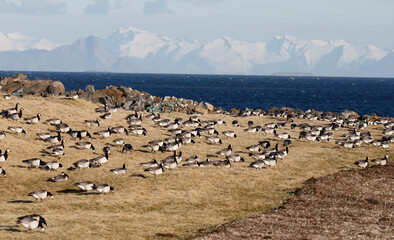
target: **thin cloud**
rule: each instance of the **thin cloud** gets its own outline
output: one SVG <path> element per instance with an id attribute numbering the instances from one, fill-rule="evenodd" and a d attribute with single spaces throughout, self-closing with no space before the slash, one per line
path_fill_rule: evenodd
<path id="1" fill-rule="evenodd" d="M 110 12 L 111 8 L 110 4 L 109 4 L 108 0 L 94 0 L 94 3 L 86 6 L 85 11 L 85 13 L 90 14 L 107 14 Z"/>
<path id="2" fill-rule="evenodd" d="M 167 7 L 167 2 L 163 0 L 153 0 L 155 1 L 151 1 L 145 2 L 143 9 L 144 13 L 147 14 L 173 14 L 173 11 Z"/>
<path id="3" fill-rule="evenodd" d="M 4 0 L 0 0 L 0 13 L 13 14 L 37 15 L 49 15 L 64 14 L 66 11 L 66 3 L 62 2 L 56 2 L 48 0 L 21 0 L 17 3 Z"/>

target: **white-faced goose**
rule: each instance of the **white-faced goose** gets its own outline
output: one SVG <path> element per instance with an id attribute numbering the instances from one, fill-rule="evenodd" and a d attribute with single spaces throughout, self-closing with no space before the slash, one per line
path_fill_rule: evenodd
<path id="1" fill-rule="evenodd" d="M 53 145 L 46 148 L 52 151 L 58 149 L 64 149 L 64 142 L 67 140 L 63 139 L 62 139 L 60 144 Z"/>
<path id="2" fill-rule="evenodd" d="M 124 144 L 124 140 L 121 138 L 116 138 L 118 139 L 114 139 L 113 142 L 117 145 L 123 145 Z"/>
<path id="3" fill-rule="evenodd" d="M 117 112 L 119 107 L 116 105 L 114 107 L 108 106 L 106 103 L 105 106 L 105 112 L 113 113 Z"/>
<path id="4" fill-rule="evenodd" d="M 233 120 L 232 123 L 233 127 L 239 127 L 240 126 L 238 120 Z"/>
<path id="5" fill-rule="evenodd" d="M 246 150 L 248 150 L 253 153 L 258 152 L 261 150 L 259 146 L 260 145 L 252 145 L 247 147 L 246 146 Z"/>
<path id="6" fill-rule="evenodd" d="M 365 157 L 367 158 L 364 160 L 359 160 L 354 163 L 354 164 L 358 166 L 358 167 L 365 168 L 368 166 L 369 161 L 369 157 Z"/>
<path id="7" fill-rule="evenodd" d="M 25 109 L 21 108 L 18 113 L 15 113 L 7 115 L 7 118 L 15 121 L 16 120 L 21 119 L 22 117 L 22 113 L 23 115 L 22 111 Z"/>
<path id="8" fill-rule="evenodd" d="M 57 149 L 52 149 L 52 154 L 54 154 L 56 156 L 60 156 L 65 155 L 64 149 L 62 148 L 55 148 Z"/>
<path id="9" fill-rule="evenodd" d="M 389 149 L 389 142 L 387 141 L 382 141 L 381 143 L 381 147 L 386 150 L 388 151 Z"/>
<path id="10" fill-rule="evenodd" d="M 251 153 L 248 155 L 252 157 L 256 160 L 262 160 L 266 158 L 266 155 L 263 153 Z"/>
<path id="11" fill-rule="evenodd" d="M 115 168 L 110 170 L 112 172 L 116 174 L 123 174 L 127 172 L 127 168 L 126 170 L 127 164 L 125 163 L 124 162 L 123 167 L 119 168 Z"/>
<path id="12" fill-rule="evenodd" d="M 232 147 L 230 143 L 228 146 L 228 147 L 221 150 L 216 153 L 222 155 L 227 155 L 231 154 L 232 150 Z"/>
<path id="13" fill-rule="evenodd" d="M 41 228 L 43 232 L 47 226 L 47 224 L 44 218 L 41 216 L 37 214 L 34 214 L 30 215 L 22 216 L 17 219 L 17 223 L 22 225 L 24 227 L 29 229 L 29 231 L 36 228 Z"/>
<path id="14" fill-rule="evenodd" d="M 270 134 L 274 133 L 275 129 L 273 128 L 265 128 L 261 131 L 264 131 L 262 132 L 266 134 Z"/>
<path id="15" fill-rule="evenodd" d="M 263 168 L 265 165 L 264 160 L 257 160 L 253 162 L 248 166 L 254 168 L 259 169 Z"/>
<path id="16" fill-rule="evenodd" d="M 164 119 L 158 122 L 156 122 L 159 126 L 164 127 L 166 127 L 171 124 L 171 120 L 169 119 Z"/>
<path id="17" fill-rule="evenodd" d="M 70 131 L 71 130 L 69 126 L 67 126 L 69 125 L 65 123 L 61 123 L 56 125 L 57 130 L 63 133 L 66 133 Z"/>
<path id="18" fill-rule="evenodd" d="M 8 115 L 14 114 L 18 112 L 18 110 L 19 102 L 17 102 L 14 108 L 11 108 L 3 110 L 2 111 L 1 113 L 3 117 L 8 117 Z"/>
<path id="19" fill-rule="evenodd" d="M 55 136 L 51 136 L 45 139 L 45 142 L 53 144 L 61 142 L 62 139 L 59 131 L 58 134 Z"/>
<path id="20" fill-rule="evenodd" d="M 257 128 L 255 127 L 251 127 L 243 130 L 245 131 L 243 132 L 253 133 L 257 133 Z"/>
<path id="21" fill-rule="evenodd" d="M 103 194 L 110 192 L 110 191 L 114 191 L 114 188 L 110 186 L 107 184 L 98 184 L 100 185 L 96 185 L 95 188 L 99 193 L 105 193 Z"/>
<path id="22" fill-rule="evenodd" d="M 82 181 L 84 182 L 80 182 L 73 184 L 76 186 L 80 188 L 81 190 L 86 191 L 90 191 L 94 189 L 95 187 L 95 186 L 92 182 L 88 181 Z"/>
<path id="23" fill-rule="evenodd" d="M 0 175 L 6 176 L 6 172 L 1 166 L 0 169 Z"/>
<path id="24" fill-rule="evenodd" d="M 6 100 L 11 100 L 12 99 L 12 95 L 7 94 L 2 97 Z"/>
<path id="25" fill-rule="evenodd" d="M 164 150 L 163 148 L 163 150 L 168 151 L 175 151 L 179 149 L 182 145 L 182 139 L 176 139 L 174 143 L 169 143 L 165 145 L 163 145 Z"/>
<path id="26" fill-rule="evenodd" d="M 66 170 L 70 170 L 81 169 L 90 168 L 91 166 L 91 164 L 89 160 L 83 159 L 81 160 L 79 160 L 73 163 L 73 165 L 69 168 Z"/>
<path id="27" fill-rule="evenodd" d="M 40 121 L 41 117 L 41 115 L 39 112 L 36 116 L 25 118 L 23 119 L 29 124 L 34 124 Z"/>
<path id="28" fill-rule="evenodd" d="M 169 129 L 168 131 L 173 134 L 178 135 L 176 134 L 181 134 L 182 133 L 182 129 Z"/>
<path id="29" fill-rule="evenodd" d="M 102 138 L 106 138 L 110 136 L 111 134 L 111 129 L 109 126 L 107 130 L 103 130 L 96 132 L 95 132 L 92 134 L 97 135 L 101 137 Z"/>
<path id="30" fill-rule="evenodd" d="M 184 160 L 185 161 L 189 163 L 195 162 L 199 161 L 199 159 L 197 155 L 194 155 Z"/>
<path id="31" fill-rule="evenodd" d="M 193 162 L 189 162 L 182 165 L 184 167 L 196 167 L 197 166 L 198 167 L 199 166 L 199 162 L 197 161 Z"/>
<path id="32" fill-rule="evenodd" d="M 172 123 L 171 123 L 166 126 L 168 130 L 169 129 L 177 129 L 179 126 L 180 125 L 176 122 Z"/>
<path id="33" fill-rule="evenodd" d="M 167 157 L 160 162 L 164 163 L 166 162 L 170 162 L 174 161 L 175 158 L 178 163 L 182 161 L 182 152 L 180 151 L 177 156 L 176 151 L 175 152 L 174 150 L 173 155 Z"/>
<path id="34" fill-rule="evenodd" d="M 49 197 L 53 199 L 54 198 L 52 194 L 53 193 L 48 192 L 45 190 L 38 190 L 31 192 L 27 195 L 30 196 L 34 197 L 36 201 L 38 200 L 42 200 L 41 201 L 46 198 Z"/>
<path id="35" fill-rule="evenodd" d="M 259 141 L 259 144 L 262 148 L 267 149 L 271 146 L 270 142 L 268 141 Z"/>
<path id="36" fill-rule="evenodd" d="M 2 153 L 1 149 L 0 152 L 0 163 L 3 162 L 5 162 L 8 158 L 9 152 L 10 154 L 10 149 L 6 149 L 4 153 Z"/>
<path id="37" fill-rule="evenodd" d="M 98 116 L 103 119 L 107 119 L 111 118 L 112 114 L 110 113 L 105 113 L 105 114 Z"/>
<path id="38" fill-rule="evenodd" d="M 112 133 L 117 134 L 119 134 L 125 132 L 127 136 L 128 134 L 128 132 L 126 128 L 122 126 L 115 126 L 117 127 L 112 127 L 110 128 Z"/>
<path id="39" fill-rule="evenodd" d="M 89 126 L 93 126 L 97 127 L 100 126 L 100 119 L 95 119 L 97 120 L 85 120 L 84 122 L 88 124 Z"/>
<path id="40" fill-rule="evenodd" d="M 47 168 L 48 171 L 53 170 L 55 170 L 59 168 L 62 168 L 63 166 L 62 164 L 56 161 L 49 161 L 51 162 L 46 162 L 44 166 L 42 167 Z"/>
<path id="41" fill-rule="evenodd" d="M 75 144 L 81 148 L 89 149 L 91 148 L 92 150 L 96 150 L 95 149 L 92 143 L 87 141 L 82 141 L 84 142 L 78 142 Z"/>
<path id="42" fill-rule="evenodd" d="M 263 160 L 265 165 L 269 166 L 270 167 L 275 166 L 277 162 L 276 156 L 273 158 L 267 158 Z"/>
<path id="43" fill-rule="evenodd" d="M 189 119 L 190 120 L 188 120 L 184 122 L 183 123 L 184 126 L 189 127 L 197 127 L 201 125 L 198 121 L 194 121 Z"/>
<path id="44" fill-rule="evenodd" d="M 290 148 L 286 147 L 286 150 L 277 151 L 270 154 L 270 156 L 277 156 L 277 158 L 282 159 L 288 155 L 289 149 Z"/>
<path id="45" fill-rule="evenodd" d="M 212 164 L 211 160 L 207 158 L 206 160 L 198 163 L 198 166 L 201 167 L 206 167 L 212 165 Z"/>
<path id="46" fill-rule="evenodd" d="M 109 159 L 109 155 L 108 151 L 105 151 L 105 152 L 104 156 L 100 156 L 92 159 L 89 161 L 94 162 L 99 164 L 103 164 L 106 163 Z"/>
<path id="47" fill-rule="evenodd" d="M 24 160 L 21 162 L 28 164 L 29 166 L 29 168 L 36 168 L 44 166 L 47 163 L 45 162 L 39 158 L 33 158 L 31 159 Z"/>
<path id="48" fill-rule="evenodd" d="M 92 138 L 90 134 L 87 130 L 80 130 L 79 133 L 79 137 L 78 135 L 79 139 L 86 138 L 84 137 Z"/>
<path id="49" fill-rule="evenodd" d="M 46 120 L 48 122 L 52 125 L 56 125 L 62 123 L 62 121 L 58 118 L 53 118 Z"/>
<path id="50" fill-rule="evenodd" d="M 158 164 L 157 160 L 153 159 L 152 161 L 140 163 L 140 165 L 148 167 L 152 167 L 159 166 L 159 162 Z"/>
<path id="51" fill-rule="evenodd" d="M 62 172 L 62 173 L 54 177 L 48 179 L 48 181 L 55 182 L 61 182 L 66 181 L 70 178 L 69 177 L 66 173 Z"/>
<path id="52" fill-rule="evenodd" d="M 147 134 L 147 132 L 145 128 L 136 128 L 132 127 L 134 128 L 130 128 L 130 132 L 137 135 L 141 135 L 146 136 Z"/>
<path id="53" fill-rule="evenodd" d="M 275 146 L 275 148 L 273 148 L 267 149 L 263 151 L 263 154 L 268 155 L 269 155 L 274 152 L 278 151 L 279 142 L 277 142 Z"/>
<path id="54" fill-rule="evenodd" d="M 185 137 L 185 136 L 181 138 L 183 144 L 186 145 L 192 143 L 190 144 L 195 144 L 195 141 L 190 137 Z"/>
<path id="55" fill-rule="evenodd" d="M 237 135 L 233 132 L 235 131 L 223 131 L 222 134 L 229 138 L 237 138 Z"/>
<path id="56" fill-rule="evenodd" d="M 229 159 L 228 159 L 224 161 L 219 161 L 214 163 L 213 165 L 215 166 L 229 168 L 231 167 L 231 164 Z"/>
<path id="57" fill-rule="evenodd" d="M 166 161 L 161 163 L 163 163 L 163 167 L 171 170 L 172 169 L 176 168 L 178 166 L 178 162 L 175 156 L 174 158 L 171 159 L 173 160 L 170 160 Z"/>
<path id="58" fill-rule="evenodd" d="M 209 142 L 214 144 L 217 143 L 222 144 L 222 141 L 219 136 L 207 136 L 206 138 Z"/>
<path id="59" fill-rule="evenodd" d="M 0 141 L 4 139 L 5 139 L 6 135 L 7 134 L 3 131 L 0 131 Z"/>
<path id="60" fill-rule="evenodd" d="M 145 171 L 150 173 L 154 175 L 156 179 L 156 175 L 162 174 L 164 171 L 163 167 L 163 163 L 161 163 L 157 166 L 151 167 L 144 170 Z"/>
<path id="61" fill-rule="evenodd" d="M 45 140 L 49 138 L 50 137 L 51 137 L 50 133 L 36 133 L 37 137 L 42 140 Z"/>
<path id="62" fill-rule="evenodd" d="M 122 153 L 126 152 L 127 154 L 128 151 L 132 151 L 133 150 L 133 146 L 130 144 L 124 144 L 122 148 Z"/>
<path id="63" fill-rule="evenodd" d="M 21 127 L 17 126 L 10 126 L 9 128 L 8 126 L 8 130 L 12 131 L 12 132 L 20 134 L 18 133 L 21 133 L 26 134 L 25 130 Z"/>
<path id="64" fill-rule="evenodd" d="M 148 148 L 151 152 L 155 152 L 159 150 L 160 149 L 160 145 L 156 143 L 147 143 L 149 144 L 142 146 Z"/>
<path id="65" fill-rule="evenodd" d="M 378 165 L 382 165 L 383 166 L 387 164 L 388 159 L 388 155 L 384 155 L 386 156 L 383 158 L 376 158 L 371 160 L 371 162 L 372 162 Z"/>
<path id="66" fill-rule="evenodd" d="M 141 125 L 142 123 L 142 117 L 141 114 L 139 118 L 131 118 L 127 120 L 127 123 L 130 125 Z"/>
<path id="67" fill-rule="evenodd" d="M 291 139 L 291 136 L 287 133 L 277 133 L 275 129 L 274 132 L 275 136 L 281 139 Z"/>
<path id="68" fill-rule="evenodd" d="M 227 155 L 226 158 L 231 161 L 236 162 L 241 162 L 239 161 L 244 162 L 246 161 L 238 154 L 229 154 L 231 155 Z"/>

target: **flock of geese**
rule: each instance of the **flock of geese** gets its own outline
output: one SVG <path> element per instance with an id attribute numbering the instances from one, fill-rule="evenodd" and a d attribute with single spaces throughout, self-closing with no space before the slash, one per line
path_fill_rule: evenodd
<path id="1" fill-rule="evenodd" d="M 227 168 L 238 162 L 246 162 L 245 157 L 249 156 L 252 161 L 248 164 L 250 168 L 260 169 L 268 167 L 273 167 L 290 154 L 290 149 L 294 139 L 306 139 L 310 141 L 331 141 L 334 136 L 333 132 L 342 128 L 349 128 L 349 132 L 336 141 L 341 147 L 354 149 L 364 144 L 372 145 L 388 150 L 389 144 L 394 142 L 394 122 L 384 119 L 348 119 L 329 113 L 317 115 L 311 111 L 303 113 L 282 113 L 273 116 L 288 119 L 284 121 L 267 123 L 262 126 L 255 125 L 253 121 L 249 121 L 243 131 L 233 131 L 237 128 L 241 128 L 241 124 L 236 119 L 228 124 L 221 119 L 211 120 L 202 120 L 199 115 L 192 115 L 186 120 L 179 118 L 173 120 L 161 118 L 160 114 L 148 114 L 144 116 L 136 112 L 125 117 L 124 120 L 128 127 L 118 126 L 109 127 L 99 130 L 103 121 L 107 121 L 119 109 L 105 105 L 94 110 L 101 116 L 95 120 L 83 120 L 86 125 L 98 130 L 92 133 L 87 130 L 74 130 L 59 118 L 41 119 L 41 114 L 37 112 L 35 116 L 23 118 L 23 110 L 17 102 L 14 107 L 2 110 L 1 114 L 4 119 L 0 122 L 8 124 L 8 132 L 0 131 L 0 142 L 6 140 L 8 133 L 27 135 L 22 124 L 38 124 L 42 122 L 49 123 L 56 133 L 46 132 L 35 133 L 38 141 L 42 141 L 48 146 L 44 150 L 50 155 L 58 157 L 58 161 L 45 161 L 40 158 L 25 159 L 21 161 L 29 168 L 38 168 L 44 171 L 55 171 L 64 167 L 59 159 L 69 151 L 65 149 L 66 139 L 63 135 L 69 135 L 73 144 L 76 148 L 93 150 L 99 149 L 94 141 L 94 137 L 107 140 L 111 135 L 126 136 L 114 138 L 111 144 L 122 148 L 121 153 L 135 151 L 134 147 L 127 140 L 127 135 L 145 136 L 149 134 L 142 124 L 152 124 L 158 128 L 167 131 L 171 136 L 165 139 L 158 139 L 150 141 L 141 147 L 147 149 L 146 153 L 165 152 L 171 152 L 171 155 L 159 161 L 155 159 L 140 164 L 146 172 L 156 176 L 180 166 L 183 161 L 182 167 L 203 167 L 213 166 Z M 219 151 L 214 152 L 201 159 L 196 154 L 186 158 L 180 150 L 189 144 L 202 143 L 214 145 L 221 145 L 229 139 L 234 139 L 238 137 L 236 132 L 244 134 L 261 134 L 262 138 L 266 136 L 275 137 L 275 140 L 270 139 L 257 142 L 243 149 L 229 144 Z M 102 155 L 94 158 L 77 160 L 62 173 L 47 180 L 51 182 L 67 182 L 75 169 L 99 168 L 110 160 L 111 148 L 104 146 Z M 23 216 L 18 218 L 17 222 L 30 230 L 37 228 L 45 229 L 48 225 L 43 217 L 36 214 Z M 114 191 L 114 187 L 104 183 L 97 184 L 87 180 L 74 185 L 83 191 L 97 191 L 103 194 Z M 380 139 L 373 139 L 369 132 L 360 132 L 368 125 L 381 125 L 385 127 L 382 133 L 384 137 Z M 362 168 L 366 168 L 370 162 L 380 165 L 386 165 L 388 160 L 388 154 L 382 158 L 360 160 L 354 163 Z M 45 190 L 36 190 L 29 193 L 37 202 L 47 198 L 53 198 L 53 194 Z M 325 121 L 326 124 L 312 126 L 306 123 L 296 124 L 292 119 L 296 118 Z M 247 109 L 233 117 L 260 116 L 260 112 Z M 4 163 L 12 153 L 11 149 L 5 149 L 4 153 L 0 148 L 0 163 Z M 109 170 L 114 174 L 127 174 L 127 162 L 121 167 Z M 281 131 L 286 125 L 292 130 L 299 129 L 299 136 L 292 136 L 288 133 Z M 220 132 L 216 128 L 220 125 L 229 129 Z M 6 170 L 0 166 L 0 174 L 6 177 Z M 243 151 L 234 151 L 234 147 Z"/>

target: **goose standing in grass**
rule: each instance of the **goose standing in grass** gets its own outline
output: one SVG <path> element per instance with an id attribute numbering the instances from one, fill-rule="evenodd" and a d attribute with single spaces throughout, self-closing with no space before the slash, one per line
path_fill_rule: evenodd
<path id="1" fill-rule="evenodd" d="M 110 113 L 103 113 L 105 114 L 98 116 L 103 119 L 107 119 L 111 118 L 112 114 Z"/>
<path id="2" fill-rule="evenodd" d="M 148 144 L 143 146 L 143 147 L 148 148 L 151 152 L 155 152 L 159 150 L 160 149 L 160 145 L 156 143 L 148 143 Z"/>
<path id="3" fill-rule="evenodd" d="M 90 126 L 99 127 L 100 125 L 100 119 L 95 119 L 97 120 L 85 120 L 84 122 Z"/>
<path id="4" fill-rule="evenodd" d="M 68 124 L 64 123 L 59 123 L 61 124 L 57 124 L 56 127 L 59 132 L 66 133 L 70 131 L 71 129 Z"/>
<path id="5" fill-rule="evenodd" d="M 87 130 L 81 130 L 80 129 L 78 138 L 81 140 L 83 138 L 87 138 L 85 137 L 92 138 L 90 134 Z"/>
<path id="6" fill-rule="evenodd" d="M 137 135 L 141 135 L 146 136 L 147 134 L 147 130 L 145 128 L 141 128 L 131 127 L 130 130 L 130 132 Z"/>
<path id="7" fill-rule="evenodd" d="M 46 148 L 52 151 L 58 149 L 64 149 L 64 142 L 66 142 L 66 140 L 64 139 L 62 139 L 60 144 L 53 145 Z"/>
<path id="8" fill-rule="evenodd" d="M 122 153 L 126 152 L 127 154 L 128 151 L 132 151 L 133 150 L 133 146 L 130 144 L 124 144 L 122 148 Z"/>
<path id="9" fill-rule="evenodd" d="M 95 185 L 92 182 L 88 181 L 82 181 L 84 182 L 80 182 L 73 184 L 78 187 L 84 191 L 90 191 L 94 189 L 95 189 Z"/>
<path id="10" fill-rule="evenodd" d="M 59 169 L 57 168 L 62 168 L 63 166 L 62 164 L 56 161 L 49 161 L 51 162 L 46 162 L 44 166 L 43 164 L 43 168 L 45 168 L 45 170 L 49 171 Z"/>
<path id="11" fill-rule="evenodd" d="M 281 139 L 291 139 L 291 136 L 287 133 L 277 133 L 275 129 L 274 132 L 275 136 Z"/>
<path id="12" fill-rule="evenodd" d="M 94 152 L 95 150 L 95 148 L 91 142 L 85 141 L 81 141 L 83 142 L 78 142 L 75 144 L 81 148 L 88 149 L 90 149 L 91 148 Z"/>
<path id="13" fill-rule="evenodd" d="M 39 200 L 44 201 L 42 200 L 48 197 L 52 198 L 52 199 L 54 198 L 52 194 L 53 193 L 48 192 L 45 190 L 37 190 L 32 192 L 31 192 L 27 195 L 30 196 L 31 196 L 35 198 L 35 201 Z"/>
<path id="14" fill-rule="evenodd" d="M 2 111 L 1 113 L 3 117 L 8 117 L 8 115 L 14 114 L 18 112 L 18 110 L 19 102 L 17 102 L 14 108 L 11 108 L 3 110 Z"/>
<path id="15" fill-rule="evenodd" d="M 58 133 L 56 136 L 51 136 L 45 139 L 45 142 L 53 144 L 61 142 L 61 138 L 62 140 L 61 135 L 59 130 Z"/>
<path id="16" fill-rule="evenodd" d="M 40 121 L 41 117 L 41 115 L 39 112 L 36 116 L 25 118 L 23 119 L 29 124 L 34 124 Z"/>
<path id="17" fill-rule="evenodd" d="M 57 125 L 61 123 L 62 123 L 62 119 L 61 121 L 59 118 L 52 118 L 45 121 L 48 122 L 52 125 Z"/>
<path id="18" fill-rule="evenodd" d="M 30 215 L 22 216 L 17 219 L 17 223 L 22 225 L 24 227 L 29 229 L 29 231 L 36 228 L 41 228 L 43 232 L 47 228 L 47 224 L 44 218 L 41 216 L 37 214 L 34 214 Z"/>
<path id="19" fill-rule="evenodd" d="M 257 160 L 253 162 L 248 166 L 254 168 L 259 169 L 263 168 L 265 165 L 264 160 Z"/>
<path id="20" fill-rule="evenodd" d="M 122 145 L 126 142 L 123 141 L 125 140 L 121 138 L 117 138 L 112 141 L 117 145 Z"/>
<path id="21" fill-rule="evenodd" d="M 163 167 L 171 170 L 172 169 L 176 168 L 178 166 L 178 162 L 176 157 L 175 157 L 171 160 L 170 160 L 163 162 Z"/>
<path id="22" fill-rule="evenodd" d="M 240 126 L 238 120 L 233 120 L 232 122 L 232 126 L 235 127 L 239 127 Z"/>
<path id="23" fill-rule="evenodd" d="M 21 108 L 18 113 L 15 113 L 7 115 L 7 118 L 15 121 L 22 118 L 23 112 L 21 112 L 25 109 Z"/>
<path id="24" fill-rule="evenodd" d="M 249 156 L 254 158 L 256 160 L 262 160 L 266 158 L 266 155 L 263 153 L 250 153 Z"/>
<path id="25" fill-rule="evenodd" d="M 263 160 L 265 165 L 269 166 L 270 167 L 275 166 L 277 162 L 276 156 L 273 158 L 267 158 Z"/>
<path id="26" fill-rule="evenodd" d="M 111 129 L 109 126 L 107 130 L 103 130 L 96 132 L 92 133 L 99 136 L 102 138 L 106 138 L 110 136 L 111 134 Z"/>
<path id="27" fill-rule="evenodd" d="M 226 136 L 228 138 L 237 138 L 237 135 L 233 132 L 235 131 L 223 131 L 222 134 Z"/>
<path id="28" fill-rule="evenodd" d="M 69 177 L 66 173 L 62 172 L 61 174 L 57 175 L 54 177 L 48 179 L 48 181 L 55 182 L 61 182 L 66 181 L 70 178 Z"/>
<path id="29" fill-rule="evenodd" d="M 100 156 L 92 159 L 89 161 L 94 162 L 99 164 L 103 164 L 106 163 L 109 159 L 109 155 L 108 151 L 105 151 L 104 154 L 104 156 Z"/>
<path id="30" fill-rule="evenodd" d="M 368 166 L 369 162 L 369 157 L 365 157 L 367 158 L 364 160 L 359 160 L 354 163 L 354 164 L 358 166 L 358 167 L 365 168 Z"/>
<path id="31" fill-rule="evenodd" d="M 228 159 L 224 161 L 219 161 L 213 164 L 215 166 L 227 168 L 230 168 L 231 166 L 230 160 Z"/>
<path id="32" fill-rule="evenodd" d="M 51 137 L 50 133 L 36 133 L 37 137 L 42 140 L 44 140 L 44 141 L 50 137 Z"/>
<path id="33" fill-rule="evenodd" d="M 19 133 L 18 134 L 22 133 L 26 135 L 26 134 L 25 130 L 21 127 L 17 126 L 10 126 L 9 128 L 8 126 L 8 130 L 9 130 L 15 133 Z"/>
<path id="34" fill-rule="evenodd" d="M 127 172 L 127 168 L 126 170 L 127 164 L 125 163 L 124 162 L 123 167 L 119 168 L 115 168 L 110 170 L 112 172 L 116 174 L 123 174 Z"/>
<path id="35" fill-rule="evenodd" d="M 388 159 L 388 155 L 384 155 L 386 156 L 383 158 L 376 158 L 371 160 L 371 162 L 372 162 L 378 165 L 382 165 L 383 166 L 387 164 Z"/>
<path id="36" fill-rule="evenodd" d="M 6 176 L 6 172 L 1 166 L 0 169 L 0 175 Z"/>
<path id="37" fill-rule="evenodd" d="M 185 161 L 189 163 L 196 162 L 200 161 L 199 160 L 199 159 L 197 155 L 194 155 L 184 160 Z"/>
<path id="38" fill-rule="evenodd" d="M 159 166 L 159 164 L 156 159 L 153 159 L 152 161 L 140 163 L 140 165 L 147 167 L 154 167 Z"/>
<path id="39" fill-rule="evenodd" d="M 244 158 L 242 157 L 238 154 L 230 154 L 226 156 L 227 159 L 234 162 L 240 162 L 238 161 L 245 162 Z"/>
<path id="40" fill-rule="evenodd" d="M 232 145 L 230 144 L 229 143 L 228 147 L 221 150 L 216 153 L 221 155 L 225 155 L 224 156 L 231 154 L 232 150 Z"/>
<path id="41" fill-rule="evenodd" d="M 154 175 L 156 179 L 156 175 L 162 174 L 164 171 L 163 167 L 163 163 L 161 163 L 157 166 L 151 167 L 144 170 L 145 171 L 150 173 Z"/>
<path id="42" fill-rule="evenodd" d="M 6 100 L 11 100 L 12 99 L 12 95 L 7 94 L 2 97 Z"/>
<path id="43" fill-rule="evenodd" d="M 111 132 L 115 134 L 119 134 L 125 132 L 126 134 L 127 135 L 128 135 L 128 131 L 125 127 L 121 126 L 115 126 L 117 127 L 112 127 L 110 128 Z"/>
<path id="44" fill-rule="evenodd" d="M 29 166 L 29 168 L 38 168 L 43 166 L 47 163 L 45 162 L 39 158 L 33 158 L 31 159 L 24 160 L 21 162 L 28 164 Z"/>
<path id="45" fill-rule="evenodd" d="M 206 138 L 210 143 L 215 144 L 217 143 L 222 144 L 222 141 L 219 136 L 207 136 Z"/>
<path id="46" fill-rule="evenodd" d="M 246 146 L 246 150 L 248 150 L 253 153 L 261 151 L 260 150 L 260 149 L 259 145 L 252 145 L 247 147 Z"/>
<path id="47" fill-rule="evenodd" d="M 5 139 L 6 135 L 7 134 L 3 131 L 0 131 L 0 141 Z"/>
<path id="48" fill-rule="evenodd" d="M 79 160 L 73 163 L 73 165 L 69 168 L 66 170 L 70 170 L 81 169 L 90 168 L 91 166 L 91 164 L 89 160 L 83 159 L 81 160 Z"/>
<path id="49" fill-rule="evenodd" d="M 10 154 L 10 149 L 6 149 L 4 153 L 2 153 L 1 149 L 0 152 L 0 163 L 5 162 L 8 158 L 9 152 Z"/>
<path id="50" fill-rule="evenodd" d="M 96 186 L 95 185 L 95 189 L 100 193 L 105 193 L 103 194 L 110 192 L 110 191 L 114 191 L 114 188 L 110 186 L 107 184 L 100 184 Z"/>

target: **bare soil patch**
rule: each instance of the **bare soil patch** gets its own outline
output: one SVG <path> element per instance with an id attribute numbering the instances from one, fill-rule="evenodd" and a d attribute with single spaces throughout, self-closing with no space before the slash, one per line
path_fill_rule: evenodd
<path id="1" fill-rule="evenodd" d="M 281 207 L 263 213 L 252 217 L 236 220 L 204 231 L 192 239 L 394 239 L 394 200 L 393 182 L 394 176 L 394 163 L 384 166 L 374 166 L 364 170 L 353 170 L 341 171 L 332 175 L 319 178 L 310 178 L 303 187 L 294 191 L 295 197 Z"/>

